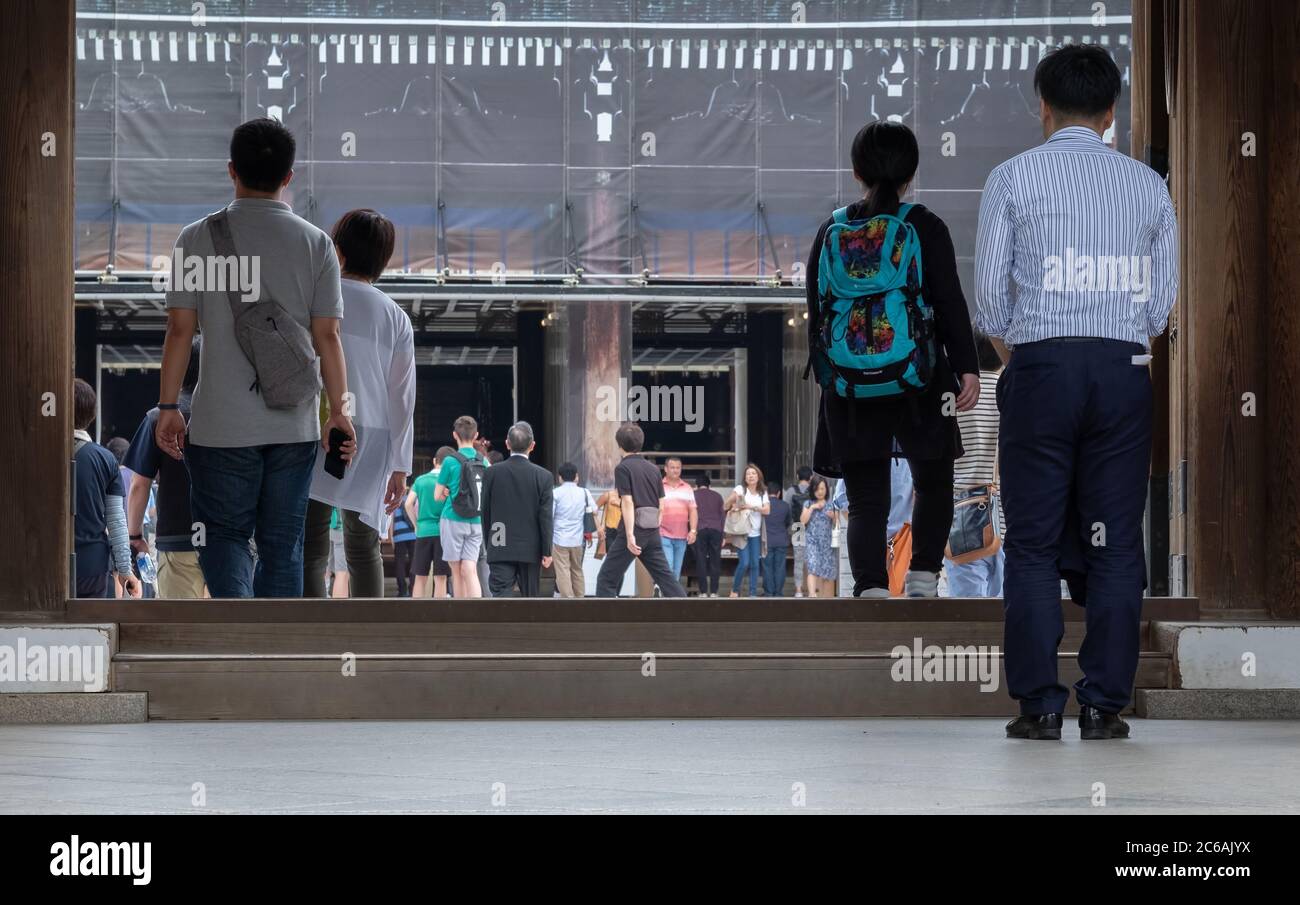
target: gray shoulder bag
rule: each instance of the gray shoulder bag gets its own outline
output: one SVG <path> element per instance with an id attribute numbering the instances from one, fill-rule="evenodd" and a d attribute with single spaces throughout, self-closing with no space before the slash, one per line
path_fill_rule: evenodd
<path id="1" fill-rule="evenodd" d="M 322 386 L 312 334 L 275 301 L 267 299 L 254 302 L 242 301 L 237 284 L 227 286 L 226 293 L 230 305 L 236 339 L 243 353 L 256 373 L 256 379 L 249 389 L 260 393 L 266 406 L 271 409 L 294 409 L 318 398 Z M 238 260 L 227 213 L 224 209 L 206 218 L 216 255 Z"/>

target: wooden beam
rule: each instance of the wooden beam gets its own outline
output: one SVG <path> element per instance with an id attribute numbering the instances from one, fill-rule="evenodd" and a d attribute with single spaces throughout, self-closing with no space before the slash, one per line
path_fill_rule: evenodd
<path id="1" fill-rule="evenodd" d="M 0 288 L 0 356 L 7 390 L 0 394 L 0 422 L 6 426 L 6 515 L 0 522 L 0 572 L 8 579 L 0 584 L 0 610 L 47 611 L 64 609 L 69 591 L 69 465 L 72 437 L 71 385 L 73 320 L 73 52 L 74 0 L 7 0 L 0 8 L 0 106 L 7 122 L 0 130 Z"/>

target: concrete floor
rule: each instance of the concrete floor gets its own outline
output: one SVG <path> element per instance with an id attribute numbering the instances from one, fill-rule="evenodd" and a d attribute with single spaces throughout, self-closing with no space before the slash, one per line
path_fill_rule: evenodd
<path id="1" fill-rule="evenodd" d="M 1134 738 L 1125 742 L 1080 742 L 1071 724 L 1062 743 L 1011 742 L 1002 737 L 1002 721 L 979 719 L 824 720 L 166 723 L 102 726 L 0 726 L 0 813 L 183 813 L 556 812 L 569 813 L 644 812 L 731 813 L 764 812 L 1051 812 L 1086 811 L 1231 813 L 1300 811 L 1300 721 L 1200 722 L 1133 720 Z M 1105 785 L 1105 807 L 1093 807 L 1094 783 Z M 202 783 L 207 803 L 194 806 L 195 783 Z M 802 787 L 805 804 L 793 803 Z"/>

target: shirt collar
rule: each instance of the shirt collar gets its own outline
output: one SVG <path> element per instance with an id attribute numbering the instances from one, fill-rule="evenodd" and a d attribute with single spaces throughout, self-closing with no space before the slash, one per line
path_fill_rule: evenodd
<path id="1" fill-rule="evenodd" d="M 74 440 L 83 440 L 87 442 L 93 442 L 92 438 L 86 430 L 75 429 L 73 433 Z"/>
<path id="2" fill-rule="evenodd" d="M 1047 139 L 1048 143 L 1060 140 L 1076 140 L 1080 139 L 1089 140 L 1098 144 L 1103 143 L 1100 135 L 1088 126 L 1070 125 L 1057 130 Z"/>
<path id="3" fill-rule="evenodd" d="M 292 211 L 291 205 L 283 201 L 261 198 L 236 198 L 229 204 L 228 209 L 232 210 L 247 209 L 280 209 Z"/>

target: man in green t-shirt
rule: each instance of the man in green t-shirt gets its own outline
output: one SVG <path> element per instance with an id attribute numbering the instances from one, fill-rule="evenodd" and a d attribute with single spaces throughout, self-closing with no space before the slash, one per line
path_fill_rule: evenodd
<path id="1" fill-rule="evenodd" d="M 439 468 L 435 498 L 446 503 L 441 513 L 439 531 L 442 554 L 451 571 L 454 595 L 458 598 L 480 598 L 482 593 L 477 567 L 483 539 L 480 513 L 481 481 L 486 462 L 473 444 L 478 434 L 477 422 L 471 416 L 461 416 L 453 424 L 453 438 L 458 446 L 457 453 L 446 457 Z M 462 488 L 462 477 L 475 482 Z"/>
<path id="2" fill-rule="evenodd" d="M 413 558 L 414 578 L 412 598 L 424 598 L 427 586 L 427 579 L 431 572 L 434 579 L 433 598 L 447 598 L 447 580 L 450 570 L 442 555 L 440 536 L 440 517 L 446 505 L 445 499 L 438 499 L 436 493 L 441 466 L 455 450 L 445 445 L 436 452 L 431 471 L 416 478 L 407 499 L 407 509 L 416 528 L 416 544 Z"/>

